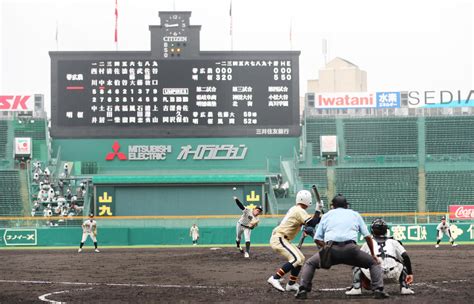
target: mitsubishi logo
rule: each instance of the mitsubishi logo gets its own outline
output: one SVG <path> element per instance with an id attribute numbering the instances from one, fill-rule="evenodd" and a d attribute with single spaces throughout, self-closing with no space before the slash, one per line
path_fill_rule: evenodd
<path id="1" fill-rule="evenodd" d="M 113 145 L 112 144 L 112 148 L 114 152 L 111 152 L 107 154 L 105 159 L 108 161 L 113 160 L 114 160 L 116 156 L 120 159 L 118 160 L 127 160 L 127 156 L 124 153 L 120 152 L 119 153 L 120 147 L 120 143 L 119 145 L 118 141 L 115 141 Z"/>

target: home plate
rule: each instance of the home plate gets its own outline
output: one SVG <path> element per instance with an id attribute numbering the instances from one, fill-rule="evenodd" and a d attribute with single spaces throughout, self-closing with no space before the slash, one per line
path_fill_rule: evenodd
<path id="1" fill-rule="evenodd" d="M 211 247 L 210 250 L 220 250 L 223 248 L 215 247 Z"/>

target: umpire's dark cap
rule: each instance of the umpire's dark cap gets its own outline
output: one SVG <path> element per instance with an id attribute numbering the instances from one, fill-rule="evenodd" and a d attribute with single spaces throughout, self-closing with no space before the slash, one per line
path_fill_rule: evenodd
<path id="1" fill-rule="evenodd" d="M 333 197 L 332 204 L 334 208 L 338 208 L 343 207 L 341 208 L 346 208 L 348 207 L 348 203 L 345 197 L 341 194 L 337 194 L 334 198 Z"/>

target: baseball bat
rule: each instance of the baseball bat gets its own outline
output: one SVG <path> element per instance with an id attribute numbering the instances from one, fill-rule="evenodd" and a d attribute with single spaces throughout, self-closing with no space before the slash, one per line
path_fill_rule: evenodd
<path id="1" fill-rule="evenodd" d="M 317 204 L 321 204 L 321 198 L 317 188 L 316 185 L 312 185 L 312 190 L 314 195 L 315 195 L 317 202 Z M 324 211 L 322 207 L 321 210 L 321 214 L 324 214 Z"/>
<path id="2" fill-rule="evenodd" d="M 302 234 L 300 238 L 300 240 L 297 246 L 298 249 L 301 249 L 302 246 L 305 238 L 306 236 L 304 230 L 302 230 Z"/>

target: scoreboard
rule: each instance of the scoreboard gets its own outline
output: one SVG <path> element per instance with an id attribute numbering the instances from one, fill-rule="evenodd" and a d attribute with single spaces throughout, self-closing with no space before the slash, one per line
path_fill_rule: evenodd
<path id="1" fill-rule="evenodd" d="M 51 52 L 52 64 L 51 136 L 58 138 L 182 137 L 299 136 L 299 88 L 298 52 L 199 52 L 195 55 L 173 59 L 156 56 L 151 52 Z M 184 48 L 186 43 L 179 46 Z"/>

